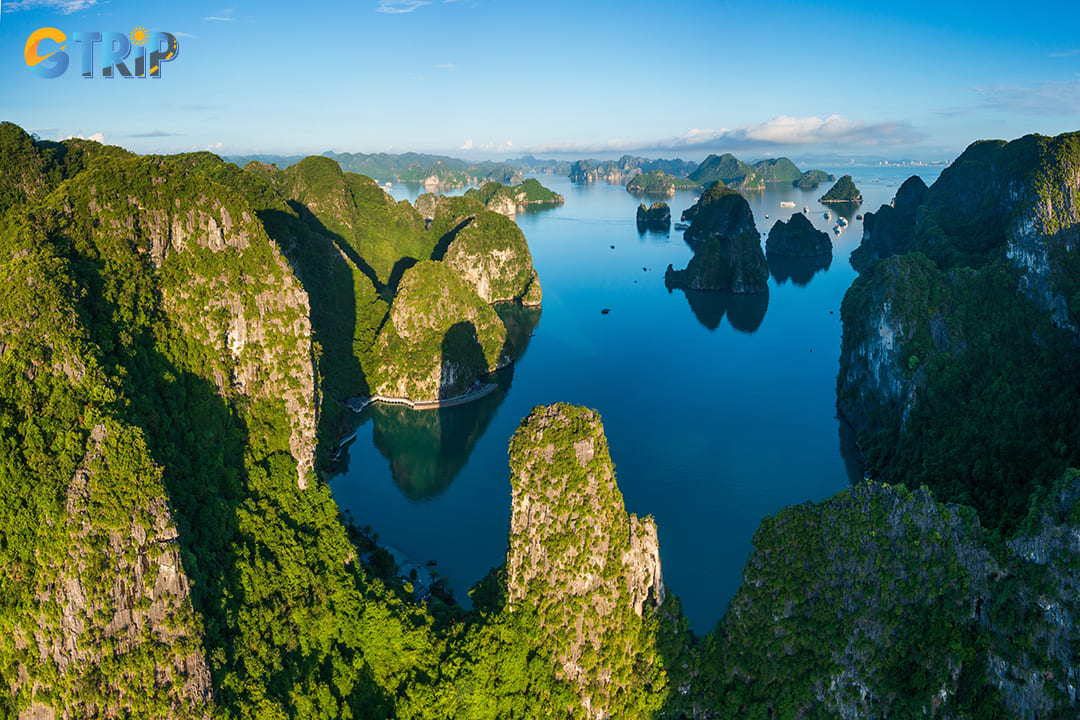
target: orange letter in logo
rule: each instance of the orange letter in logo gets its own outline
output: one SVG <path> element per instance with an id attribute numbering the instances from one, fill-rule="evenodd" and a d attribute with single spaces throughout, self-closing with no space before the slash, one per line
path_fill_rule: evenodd
<path id="1" fill-rule="evenodd" d="M 51 40 L 58 44 L 66 41 L 66 36 L 60 29 L 45 27 L 34 31 L 27 40 L 24 51 L 26 64 L 38 75 L 45 78 L 56 78 L 67 69 L 69 60 L 68 56 L 65 52 L 55 51 L 43 56 L 39 55 L 38 48 L 41 42 L 45 40 Z M 50 63 L 43 63 L 50 58 L 54 59 Z M 62 45 L 60 50 L 65 49 Z"/>

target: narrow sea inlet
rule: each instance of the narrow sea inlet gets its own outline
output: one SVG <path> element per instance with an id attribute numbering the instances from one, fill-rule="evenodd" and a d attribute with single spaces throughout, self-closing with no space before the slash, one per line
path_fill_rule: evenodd
<path id="1" fill-rule="evenodd" d="M 566 177 L 540 176 L 540 182 L 566 197 L 564 206 L 517 215 L 544 290 L 543 310 L 500 310 L 527 350 L 515 365 L 487 379 L 498 387 L 480 400 L 459 406 L 421 411 L 376 403 L 357 416 L 357 438 L 342 455 L 343 472 L 330 483 L 338 503 L 358 525 L 371 525 L 383 540 L 421 564 L 433 560 L 465 604 L 468 587 L 505 559 L 511 505 L 507 449 L 512 432 L 535 405 L 563 401 L 594 408 L 601 414 L 628 511 L 656 517 L 665 579 L 698 634 L 711 630 L 737 589 L 759 520 L 785 506 L 830 496 L 862 476 L 851 436 L 836 418 L 835 392 L 841 334 L 840 303 L 855 274 L 847 259 L 862 237 L 862 222 L 855 217 L 889 202 L 904 179 L 915 173 L 930 185 L 942 168 L 825 167 L 838 177 L 850 172 L 865 201 L 851 212 L 817 202 L 831 183 L 810 191 L 782 185 L 747 195 L 763 242 L 774 222 L 806 209 L 815 227 L 831 234 L 832 259 L 770 258 L 769 293 L 751 296 L 666 289 L 665 267 L 684 268 L 692 254 L 679 232 L 638 232 L 634 216 L 641 201 L 620 186 L 571 184 Z M 674 221 L 694 200 L 696 193 L 679 192 L 668 201 Z M 395 197 L 415 199 L 421 188 L 394 187 Z M 839 214 L 849 223 L 836 235 Z"/>

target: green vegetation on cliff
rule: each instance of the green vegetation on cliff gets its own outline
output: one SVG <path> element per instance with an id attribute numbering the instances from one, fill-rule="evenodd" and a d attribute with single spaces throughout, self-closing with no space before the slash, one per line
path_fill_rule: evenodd
<path id="1" fill-rule="evenodd" d="M 545 187 L 536 178 L 530 178 L 518 185 L 508 186 L 495 182 L 488 182 L 478 189 L 471 189 L 466 191 L 465 195 L 476 199 L 482 204 L 490 209 L 531 205 L 562 205 L 565 199 L 559 194 Z"/>
<path id="2" fill-rule="evenodd" d="M 688 179 L 702 186 L 707 186 L 712 183 L 717 182 L 739 190 L 757 190 L 764 189 L 764 180 L 754 167 L 739 160 L 728 152 L 721 156 L 709 155 L 700 166 L 688 175 Z"/>
<path id="3" fill-rule="evenodd" d="M 520 425 L 511 442 L 510 456 L 513 505 L 507 562 L 508 605 L 512 612 L 525 612 L 542 629 L 534 647 L 554 661 L 559 676 L 577 689 L 580 706 L 573 709 L 573 716 L 648 717 L 657 714 L 675 691 L 676 680 L 688 680 L 687 667 L 680 668 L 677 660 L 689 660 L 684 624 L 675 599 L 667 600 L 662 578 L 656 526 L 652 519 L 628 515 L 615 481 L 614 468 L 598 414 L 588 409 L 560 404 L 535 409 Z"/>
<path id="4" fill-rule="evenodd" d="M 797 717 L 915 717 L 931 711 L 941 718 L 1067 717 L 1076 710 L 1067 693 L 1067 678 L 1077 655 L 1073 631 L 1062 618 L 1076 610 L 1077 552 L 1061 543 L 1061 533 L 1069 533 L 1068 515 L 1078 510 L 1076 479 L 1064 478 L 1058 496 L 1038 509 L 1040 519 L 1033 535 L 995 552 L 972 510 L 937 504 L 924 488 L 913 493 L 900 486 L 866 483 L 819 503 L 788 508 L 761 523 L 740 589 L 707 645 L 697 687 L 717 716 L 746 718 Z"/>
<path id="5" fill-rule="evenodd" d="M 812 257 L 831 254 L 833 245 L 828 234 L 815 229 L 809 219 L 802 213 L 795 213 L 787 223 L 778 219 L 770 231 L 766 241 L 766 252 L 770 254 L 798 257 Z"/>
<path id="6" fill-rule="evenodd" d="M 650 172 L 637 175 L 627 184 L 626 190 L 634 194 L 640 194 L 664 196 L 672 197 L 677 189 L 694 189 L 700 187 L 698 183 L 687 179 L 674 177 L 660 170 Z"/>
<path id="7" fill-rule="evenodd" d="M 872 260 L 906 252 L 913 248 L 916 214 L 926 197 L 927 188 L 924 182 L 917 176 L 913 176 L 905 181 L 898 190 L 891 205 L 882 205 L 877 213 L 867 212 L 864 216 L 863 224 L 864 232 L 860 246 L 851 253 L 851 264 L 858 271 L 863 271 Z"/>
<path id="8" fill-rule="evenodd" d="M 832 177 L 821 171 L 815 170 L 804 173 L 789 159 L 785 157 L 762 160 L 751 165 L 741 161 L 729 153 L 720 156 L 709 155 L 701 165 L 688 175 L 688 179 L 704 186 L 717 181 L 741 191 L 754 190 L 763 190 L 767 184 L 780 183 L 797 185 L 801 187 L 812 187 L 826 178 L 831 181 Z M 804 180 L 810 182 L 816 179 L 814 185 L 803 185 Z"/>
<path id="9" fill-rule="evenodd" d="M 456 397 L 466 391 L 482 376 L 508 363 L 510 359 L 504 349 L 506 330 L 497 314 L 449 265 L 434 261 L 424 261 L 406 270 L 391 307 L 389 318 L 379 336 L 376 351 L 381 359 L 378 372 L 370 378 L 372 389 L 380 395 L 418 400 L 432 400 Z"/>
<path id="10" fill-rule="evenodd" d="M 862 197 L 854 183 L 850 175 L 844 175 L 818 200 L 823 203 L 849 203 L 856 204 L 861 203 Z"/>
<path id="11" fill-rule="evenodd" d="M 657 231 L 665 231 L 669 229 L 671 224 L 671 216 L 670 209 L 667 203 L 659 202 L 653 202 L 647 209 L 644 204 L 640 204 L 636 213 L 636 224 L 639 230 L 650 229 Z"/>
<path id="12" fill-rule="evenodd" d="M 324 235 L 336 237 L 337 244 L 353 263 L 364 269 L 377 287 L 392 285 L 400 275 L 403 265 L 430 257 L 434 246 L 433 238 L 424 233 L 423 217 L 406 201 L 396 202 L 370 178 L 342 171 L 330 158 L 311 156 L 283 171 L 266 170 L 265 175 L 284 198 L 302 206 L 312 217 L 307 219 Z"/>
<path id="13" fill-rule="evenodd" d="M 753 293 L 766 292 L 769 272 L 751 210 L 745 199 L 736 191 L 715 183 L 703 193 L 696 204 L 683 213 L 683 219 L 691 219 L 691 226 L 685 231 L 684 238 L 695 251 L 686 269 L 676 270 L 669 264 L 665 274 L 665 282 L 669 289 L 675 287 L 691 290 L 719 290 L 737 293 Z"/>
<path id="14" fill-rule="evenodd" d="M 394 688 L 432 656 L 424 619 L 363 575 L 324 485 L 299 488 L 297 471 L 313 447 L 312 344 L 306 327 L 307 299 L 245 198 L 217 180 L 208 157 L 140 158 L 87 143 L 64 148 L 83 155 L 77 165 L 54 167 L 61 184 L 43 200 L 3 208 L 0 259 L 7 269 L 0 319 L 6 329 L 0 359 L 3 398 L 0 573 L 3 602 L 0 665 L 13 690 L 0 702 L 7 712 L 55 710 L 77 716 L 120 715 L 172 717 L 383 716 L 391 711 Z M 373 601 L 388 613 L 364 612 Z M 33 145 L 42 155 L 56 148 Z"/>
<path id="15" fill-rule="evenodd" d="M 368 184 L 312 163 L 284 181 L 272 167 L 235 168 L 208 154 L 142 158 L 91 142 L 39 143 L 8 123 L 0 127 L 0 157 L 21 158 L 15 167 L 0 166 L 0 187 L 13 187 L 0 204 L 0 263 L 4 264 L 0 352 L 0 530 L 0 675 L 11 680 L 11 694 L 0 694 L 0 715 L 56 712 L 74 716 L 217 717 L 390 717 L 455 716 L 435 694 L 451 653 L 433 631 L 434 619 L 397 584 L 373 580 L 358 560 L 328 489 L 311 473 L 320 377 L 323 395 L 359 389 L 369 368 L 356 368 L 387 312 L 347 242 L 350 207 L 378 223 L 399 206 L 373 195 L 386 209 L 365 207 Z M 509 668 L 517 643 L 502 642 L 494 623 L 472 647 L 508 647 L 492 667 Z M 306 204 L 289 196 L 295 188 L 330 222 L 342 220 L 332 231 Z M 551 678 L 549 665 L 530 668 L 529 677 Z M 522 689 L 546 697 L 535 683 Z M 444 267 L 466 292 L 476 294 Z"/>
<path id="16" fill-rule="evenodd" d="M 812 189 L 817 187 L 824 182 L 831 182 L 835 180 L 835 176 L 820 170 L 810 170 L 801 174 L 798 179 L 793 182 L 795 186 L 801 189 Z"/>
<path id="17" fill-rule="evenodd" d="M 754 169 L 764 183 L 796 183 L 803 174 L 791 160 L 785 157 L 762 160 L 752 165 Z"/>
<path id="18" fill-rule="evenodd" d="M 894 244 L 878 242 L 880 218 L 871 223 L 869 248 L 880 254 L 896 250 L 905 253 L 867 264 L 845 298 L 842 312 L 844 331 L 838 391 L 840 409 L 861 431 L 860 441 L 871 467 L 891 481 L 928 485 L 940 499 L 972 505 L 988 527 L 1006 537 L 1022 528 L 1032 502 L 1042 496 L 1068 466 L 1080 465 L 1080 373 L 1075 362 L 1076 308 L 1070 300 L 1080 291 L 1080 258 L 1061 230 L 1076 225 L 1080 150 L 1076 134 L 1049 138 L 1029 136 L 1010 143 L 975 143 L 926 192 L 924 202 L 914 211 L 907 200 L 880 216 L 889 218 Z"/>

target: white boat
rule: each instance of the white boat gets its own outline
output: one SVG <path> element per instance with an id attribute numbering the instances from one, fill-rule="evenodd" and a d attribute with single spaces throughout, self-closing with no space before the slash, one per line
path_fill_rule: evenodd
<path id="1" fill-rule="evenodd" d="M 826 211 L 824 214 L 824 219 L 827 221 L 831 219 L 831 215 L 830 212 Z"/>
<path id="2" fill-rule="evenodd" d="M 781 201 L 780 203 L 780 207 L 783 208 L 794 208 L 796 204 L 792 201 Z"/>
<path id="3" fill-rule="evenodd" d="M 843 217 L 839 217 L 838 219 L 838 223 L 840 227 L 845 227 L 849 224 L 848 223 L 847 219 Z"/>

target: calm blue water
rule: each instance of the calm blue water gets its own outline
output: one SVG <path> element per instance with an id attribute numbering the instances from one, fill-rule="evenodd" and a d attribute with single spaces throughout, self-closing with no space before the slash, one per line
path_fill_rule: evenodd
<path id="1" fill-rule="evenodd" d="M 379 406 L 365 411 L 344 472 L 330 483 L 338 503 L 359 524 L 371 524 L 381 538 L 418 561 L 434 560 L 464 603 L 467 588 L 505 558 L 510 509 L 508 442 L 520 421 L 534 406 L 563 400 L 600 411 L 628 511 L 657 518 L 665 583 L 680 599 L 695 632 L 711 631 L 737 589 L 759 520 L 787 505 L 828 497 L 862 476 L 835 414 L 835 386 L 841 338 L 839 307 L 855 275 L 847 260 L 863 229 L 851 211 L 850 225 L 834 242 L 832 263 L 773 263 L 768 298 L 666 290 L 663 279 L 665 266 L 684 267 L 692 255 L 678 231 L 638 234 L 634 219 L 639 200 L 617 185 L 573 185 L 564 177 L 540 176 L 542 182 L 566 197 L 565 206 L 517 216 L 527 238 L 544 291 L 543 311 L 526 352 L 513 369 L 500 377 L 500 391 L 476 404 L 421 413 Z M 763 239 L 777 218 L 788 219 L 794 210 L 779 208 L 781 199 L 809 207 L 814 225 L 828 232 L 835 222 L 819 198 L 829 187 L 804 192 L 788 186 L 748 196 Z M 838 176 L 849 171 L 865 198 L 859 214 L 889 202 L 904 179 L 917 172 L 930 185 L 941 168 L 848 168 L 825 168 Z M 693 203 L 694 193 L 681 193 L 668 201 L 674 218 Z M 419 190 L 398 184 L 393 195 L 413 199 Z"/>

